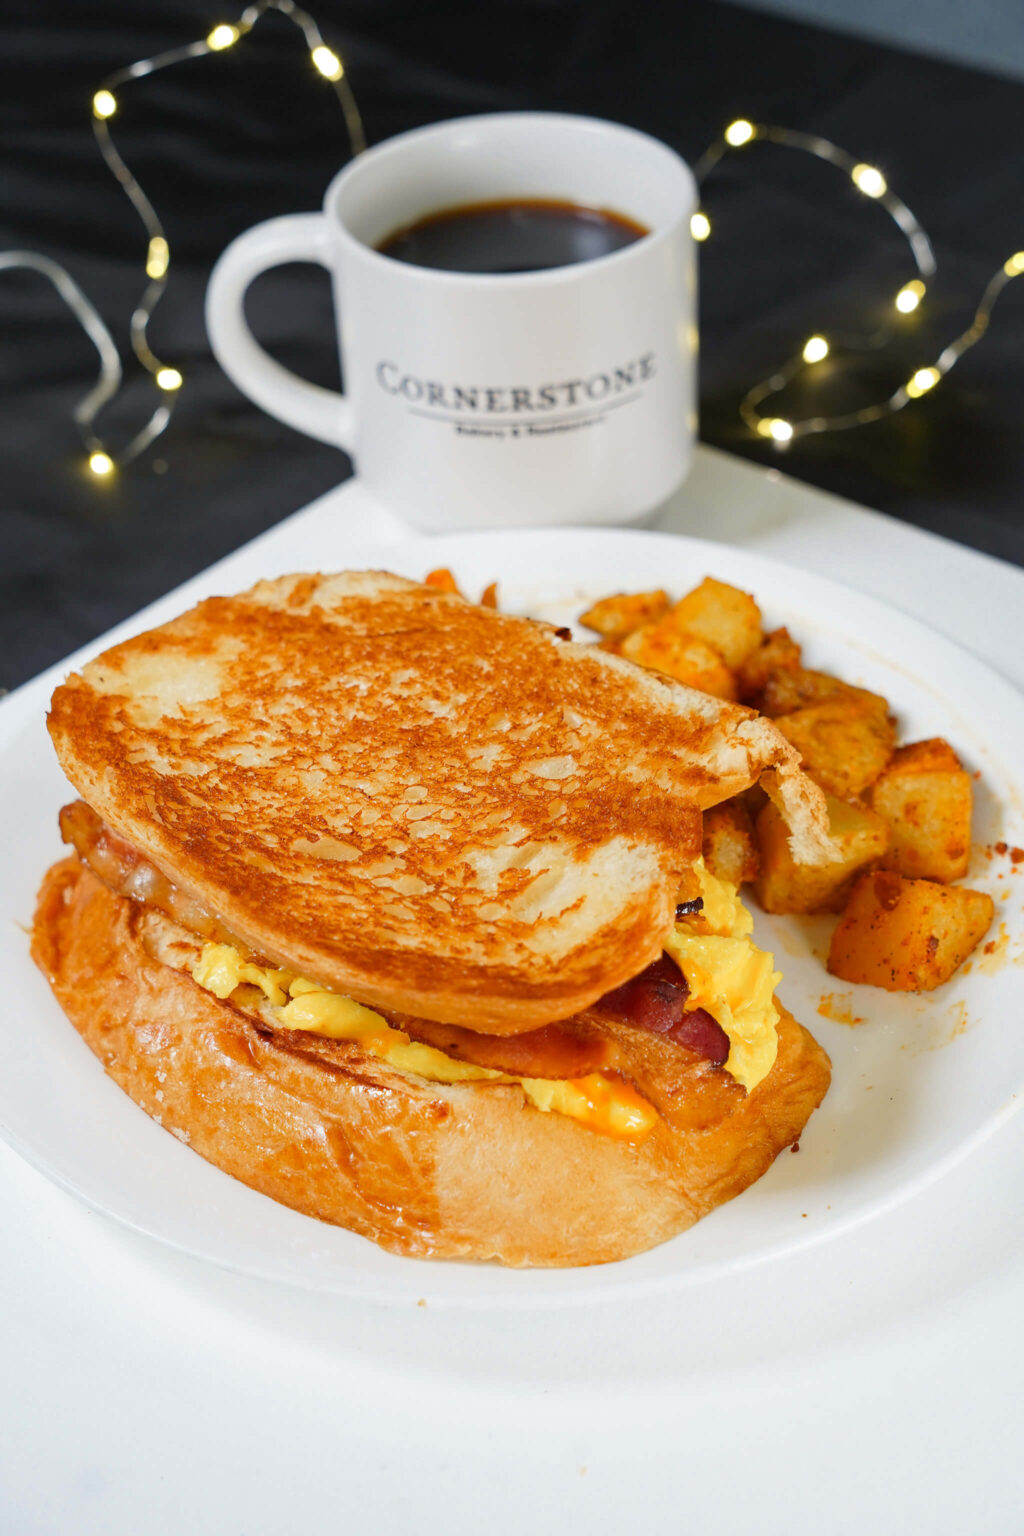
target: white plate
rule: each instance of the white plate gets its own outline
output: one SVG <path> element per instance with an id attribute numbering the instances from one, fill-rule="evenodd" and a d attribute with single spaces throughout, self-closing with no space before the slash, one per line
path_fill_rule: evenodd
<path id="1" fill-rule="evenodd" d="M 89 1204 L 138 1230 L 232 1270 L 366 1299 L 499 1306 L 557 1305 L 703 1280 L 831 1236 L 905 1199 L 960 1158 L 1011 1111 L 1024 1076 L 1024 1035 L 1019 1022 L 1019 959 L 1024 939 L 1024 867 L 1015 882 L 1008 863 L 976 854 L 969 881 L 997 899 L 996 954 L 979 958 L 936 995 L 917 998 L 846 986 L 829 978 L 819 960 L 829 921 L 758 918 L 757 935 L 785 973 L 780 995 L 833 1056 L 833 1085 L 793 1156 L 784 1154 L 759 1184 L 681 1237 L 622 1264 L 579 1270 L 518 1272 L 487 1266 L 402 1260 L 357 1237 L 287 1211 L 212 1168 L 150 1121 L 113 1085 L 63 1016 L 28 957 L 26 931 L 40 874 L 61 851 L 55 813 L 70 794 L 50 749 L 41 709 L 26 723 L 0 710 L 0 796 L 8 811 L 0 845 L 0 962 L 8 996 L 0 1027 L 0 1133 L 34 1165 Z M 784 622 L 805 645 L 806 660 L 887 695 L 900 717 L 902 740 L 944 735 L 979 778 L 976 799 L 975 840 L 1024 844 L 1024 797 L 1011 765 L 1024 761 L 1024 721 L 1019 694 L 982 664 L 914 620 L 834 583 L 727 546 L 653 533 L 557 530 L 456 536 L 347 550 L 347 563 L 421 576 L 432 566 L 448 564 L 471 596 L 497 577 L 503 607 L 569 623 L 595 596 L 658 585 L 680 594 L 709 573 L 754 591 L 770 627 Z M 268 576 L 317 564 L 300 542 L 260 572 Z M 818 1014 L 824 995 L 833 994 L 833 1008 L 867 1020 L 854 1029 Z"/>

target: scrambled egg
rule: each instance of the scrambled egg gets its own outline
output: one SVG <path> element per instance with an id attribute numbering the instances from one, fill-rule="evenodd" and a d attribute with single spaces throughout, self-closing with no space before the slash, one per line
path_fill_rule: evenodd
<path id="1" fill-rule="evenodd" d="M 690 988 L 690 1006 L 703 1008 L 716 1020 L 729 1038 L 730 1050 L 724 1067 L 749 1093 L 770 1071 L 776 1059 L 778 1013 L 772 996 L 782 976 L 774 970 L 773 956 L 756 948 L 751 939 L 753 920 L 733 887 L 711 875 L 700 858 L 694 867 L 704 905 L 701 912 L 678 920 L 665 941 L 664 949 L 680 968 Z"/>
<path id="2" fill-rule="evenodd" d="M 487 1080 L 519 1084 L 528 1102 L 542 1112 L 563 1114 L 605 1134 L 635 1141 L 642 1139 L 656 1124 L 657 1112 L 628 1084 L 596 1073 L 572 1081 L 513 1077 L 500 1071 L 454 1060 L 435 1048 L 411 1040 L 407 1034 L 390 1026 L 381 1015 L 353 1000 L 284 970 L 250 964 L 231 945 L 207 943 L 190 973 L 200 986 L 225 1000 L 243 983 L 257 987 L 274 1007 L 275 1017 L 282 1027 L 312 1032 L 331 1038 L 357 1040 L 363 1048 L 382 1058 L 391 1067 L 429 1081 L 444 1083 Z"/>

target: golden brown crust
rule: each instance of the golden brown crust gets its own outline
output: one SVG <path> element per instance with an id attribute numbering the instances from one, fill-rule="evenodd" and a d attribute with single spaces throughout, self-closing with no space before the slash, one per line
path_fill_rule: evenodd
<path id="1" fill-rule="evenodd" d="M 112 893 L 73 857 L 53 867 L 40 889 L 32 952 L 71 1021 L 117 1083 L 148 1113 L 215 1165 L 287 1206 L 355 1231 L 402 1255 L 498 1260 L 510 1265 L 567 1266 L 618 1260 L 664 1241 L 755 1182 L 782 1148 L 794 1142 L 829 1084 L 829 1058 L 783 1010 L 776 1066 L 749 1097 L 716 1068 L 704 1072 L 705 1092 L 680 1091 L 664 1073 L 658 1105 L 663 1117 L 648 1138 L 636 1146 L 593 1133 L 564 1117 L 529 1108 L 518 1086 L 493 1084 L 436 1085 L 394 1072 L 353 1044 L 267 1033 L 248 1015 L 202 991 L 187 975 L 151 957 L 143 941 L 143 924 L 163 920 Z M 642 1048 L 667 1054 L 654 1040 Z"/>
<path id="2" fill-rule="evenodd" d="M 825 822 L 820 792 L 798 772 L 796 755 L 771 723 L 589 647 L 560 642 L 553 630 L 384 573 L 281 577 L 234 598 L 212 598 L 175 621 L 112 649 L 56 690 L 48 723 L 64 771 L 101 817 L 254 950 L 372 1004 L 447 1022 L 515 1032 L 576 1013 L 655 959 L 671 918 L 679 877 L 700 850 L 700 808 L 739 792 L 772 767 L 772 786 L 808 846 Z"/>

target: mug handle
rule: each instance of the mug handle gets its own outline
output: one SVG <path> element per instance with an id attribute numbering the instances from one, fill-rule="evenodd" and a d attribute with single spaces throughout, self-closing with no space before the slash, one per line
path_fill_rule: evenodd
<path id="1" fill-rule="evenodd" d="M 253 337 L 244 317 L 243 299 L 250 282 L 263 271 L 291 260 L 315 262 L 332 271 L 331 239 L 325 214 L 287 215 L 266 221 L 240 235 L 225 249 L 213 269 L 207 289 L 205 311 L 208 336 L 214 355 L 233 383 L 263 409 L 299 431 L 350 452 L 353 444 L 352 408 L 343 395 L 302 379 L 272 359 Z"/>

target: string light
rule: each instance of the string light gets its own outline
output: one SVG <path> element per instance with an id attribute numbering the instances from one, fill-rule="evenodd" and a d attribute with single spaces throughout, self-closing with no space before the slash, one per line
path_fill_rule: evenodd
<path id="1" fill-rule="evenodd" d="M 221 51 L 233 45 L 239 38 L 239 28 L 231 24 L 222 23 L 214 27 L 208 35 L 206 40 L 208 48 L 213 51 Z"/>
<path id="2" fill-rule="evenodd" d="M 101 358 L 98 381 L 73 411 L 86 448 L 88 470 L 97 477 L 109 476 L 118 466 L 131 462 L 166 430 L 184 381 L 180 370 L 163 362 L 150 348 L 147 325 L 166 287 L 171 255 L 167 235 L 152 203 L 114 145 L 109 122 L 119 110 L 120 87 L 181 62 L 224 51 L 245 36 L 269 10 L 283 15 L 301 31 L 311 60 L 318 72 L 333 85 L 343 114 L 352 157 L 366 149 L 360 112 L 339 56 L 326 45 L 314 19 L 292 0 L 254 0 L 235 21 L 215 24 L 204 38 L 131 63 L 111 73 L 91 97 L 93 130 L 101 155 L 141 219 L 147 239 L 144 271 L 149 282 L 130 319 L 131 348 L 160 391 L 160 402 L 142 427 L 114 457 L 93 431 L 97 416 L 120 389 L 123 373 L 118 350 L 105 323 L 61 265 L 29 251 L 0 253 L 0 269 L 18 266 L 33 268 L 49 279 L 95 345 Z"/>
<path id="3" fill-rule="evenodd" d="M 792 424 L 783 418 L 772 418 L 764 417 L 759 419 L 756 430 L 760 436 L 773 439 L 777 444 L 785 444 L 793 438 L 793 429 Z"/>
<path id="4" fill-rule="evenodd" d="M 926 286 L 920 279 L 915 279 L 905 285 L 898 293 L 895 299 L 895 307 L 900 313 L 908 314 L 917 309 L 926 292 Z"/>
<path id="5" fill-rule="evenodd" d="M 168 244 L 165 238 L 159 236 L 155 236 L 149 241 L 145 271 L 148 276 L 153 279 L 162 279 L 166 274 L 169 264 L 170 257 Z"/>
<path id="6" fill-rule="evenodd" d="M 737 119 L 728 126 L 723 134 L 728 146 L 735 148 L 740 147 L 749 142 L 755 137 L 755 129 L 752 123 L 745 119 Z"/>
<path id="7" fill-rule="evenodd" d="M 930 366 L 917 370 L 913 376 L 904 387 L 907 395 L 912 399 L 918 398 L 934 387 L 939 382 L 941 375 L 938 369 Z"/>
<path id="8" fill-rule="evenodd" d="M 80 428 L 87 448 L 100 448 L 99 444 L 88 429 L 99 410 L 118 392 L 123 374 L 120 356 L 110 332 L 99 313 L 64 268 L 51 258 L 36 252 L 13 250 L 0 253 L 0 270 L 25 269 L 33 271 L 47 278 L 93 344 L 99 357 L 99 372 L 96 382 L 73 409 L 73 418 Z"/>
<path id="9" fill-rule="evenodd" d="M 851 178 L 857 188 L 865 195 L 871 198 L 876 199 L 883 197 L 888 189 L 886 179 L 879 170 L 869 165 L 861 163 L 854 166 L 851 172 Z"/>
<path id="10" fill-rule="evenodd" d="M 959 359 L 986 334 L 994 305 L 1006 284 L 1024 274 L 1024 250 L 1010 256 L 987 284 L 969 327 L 944 348 L 933 365 L 922 366 L 887 398 L 860 409 L 830 416 L 818 415 L 795 421 L 760 413 L 761 404 L 785 390 L 803 367 L 821 362 L 832 350 L 826 337 L 815 335 L 806 341 L 801 351 L 748 391 L 740 405 L 740 416 L 753 433 L 781 447 L 802 436 L 866 425 L 894 413 L 935 388 Z M 906 204 L 891 189 L 881 171 L 819 136 L 736 118 L 707 149 L 695 165 L 695 177 L 700 184 L 729 151 L 757 140 L 804 152 L 841 169 L 864 195 L 878 202 L 905 237 L 918 274 L 895 294 L 894 307 L 899 316 L 916 312 L 926 295 L 926 282 L 936 271 L 935 257 L 926 232 Z M 890 327 L 884 326 L 861 338 L 843 338 L 844 346 L 854 350 L 879 351 L 891 339 Z"/>
<path id="11" fill-rule="evenodd" d="M 343 67 L 340 59 L 331 49 L 323 44 L 314 48 L 311 55 L 312 61 L 320 74 L 330 81 L 337 81 L 342 77 Z"/>
<path id="12" fill-rule="evenodd" d="M 711 224 L 709 219 L 701 210 L 692 215 L 690 223 L 691 236 L 698 242 L 706 241 L 711 234 Z"/>

